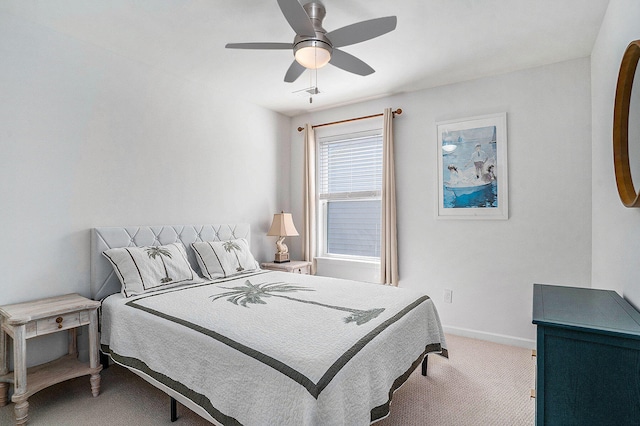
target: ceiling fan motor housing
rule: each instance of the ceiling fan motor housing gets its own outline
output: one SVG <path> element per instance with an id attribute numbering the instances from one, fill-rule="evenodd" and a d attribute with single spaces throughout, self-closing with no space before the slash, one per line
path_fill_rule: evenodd
<path id="1" fill-rule="evenodd" d="M 326 10 L 323 4 L 316 1 L 311 1 L 313 2 L 306 3 L 303 7 L 310 19 L 316 31 L 326 32 L 322 27 L 322 22 L 326 15 Z"/>

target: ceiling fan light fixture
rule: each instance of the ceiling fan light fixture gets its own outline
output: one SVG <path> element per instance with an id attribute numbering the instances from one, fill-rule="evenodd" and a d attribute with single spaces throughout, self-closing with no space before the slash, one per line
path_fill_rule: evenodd
<path id="1" fill-rule="evenodd" d="M 321 68 L 327 65 L 331 59 L 331 47 L 327 43 L 317 40 L 309 40 L 298 43 L 294 48 L 295 59 L 299 64 L 308 69 L 316 69 Z"/>

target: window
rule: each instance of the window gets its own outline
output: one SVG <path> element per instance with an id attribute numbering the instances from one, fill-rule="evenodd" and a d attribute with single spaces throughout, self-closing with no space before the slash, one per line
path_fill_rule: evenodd
<path id="1" fill-rule="evenodd" d="M 318 214 L 320 252 L 321 256 L 332 256 L 370 258 L 380 259 L 381 201 L 382 175 L 382 133 L 380 129 L 374 131 L 360 132 L 343 135 L 318 137 Z"/>

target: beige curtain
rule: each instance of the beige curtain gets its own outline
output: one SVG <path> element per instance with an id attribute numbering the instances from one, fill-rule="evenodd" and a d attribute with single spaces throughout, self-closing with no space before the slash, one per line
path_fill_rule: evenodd
<path id="1" fill-rule="evenodd" d="M 380 277 L 383 284 L 398 286 L 399 279 L 398 272 L 397 239 L 396 212 L 396 202 L 394 158 L 393 121 L 393 114 L 392 109 L 388 108 L 384 110 L 383 121 L 383 171 L 382 196 L 381 263 L 381 271 Z"/>
<path id="2" fill-rule="evenodd" d="M 306 124 L 305 129 L 304 152 L 304 178 L 303 193 L 304 202 L 303 211 L 304 217 L 303 240 L 303 254 L 304 260 L 311 262 L 311 274 L 316 274 L 316 264 L 315 260 L 316 252 L 316 218 L 315 214 L 316 210 L 316 187 L 315 183 L 316 177 L 316 159 L 315 161 L 316 149 L 315 132 L 311 124 Z"/>

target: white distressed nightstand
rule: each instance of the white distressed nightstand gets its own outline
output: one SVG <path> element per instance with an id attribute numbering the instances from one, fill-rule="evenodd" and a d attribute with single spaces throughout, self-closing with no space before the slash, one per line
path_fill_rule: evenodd
<path id="1" fill-rule="evenodd" d="M 311 268 L 311 262 L 305 261 L 299 261 L 291 260 L 293 261 L 283 263 L 265 262 L 261 264 L 261 268 L 275 271 L 279 271 L 295 273 L 309 275 Z"/>
<path id="2" fill-rule="evenodd" d="M 14 384 L 14 392 L 11 399 L 15 404 L 14 410 L 17 425 L 25 425 L 28 420 L 28 397 L 51 385 L 73 378 L 85 375 L 90 375 L 91 390 L 94 397 L 99 394 L 101 364 L 100 366 L 98 352 L 99 348 L 97 310 L 101 303 L 75 294 L 60 296 L 16 304 L 0 306 L 0 406 L 5 406 L 8 402 L 8 394 L 9 382 Z M 51 362 L 26 369 L 26 342 L 29 338 L 67 330 L 70 336 L 68 354 Z M 77 327 L 89 324 L 89 363 L 80 362 L 77 357 Z M 8 372 L 7 351 L 7 335 L 13 339 L 14 371 Z"/>

